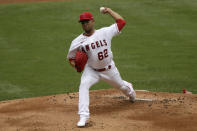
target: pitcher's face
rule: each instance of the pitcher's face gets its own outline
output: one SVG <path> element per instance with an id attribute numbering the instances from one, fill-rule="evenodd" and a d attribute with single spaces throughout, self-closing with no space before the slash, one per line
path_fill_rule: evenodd
<path id="1" fill-rule="evenodd" d="M 94 28 L 94 20 L 83 20 L 85 21 L 81 21 L 82 26 L 83 30 L 87 33 L 91 32 Z"/>

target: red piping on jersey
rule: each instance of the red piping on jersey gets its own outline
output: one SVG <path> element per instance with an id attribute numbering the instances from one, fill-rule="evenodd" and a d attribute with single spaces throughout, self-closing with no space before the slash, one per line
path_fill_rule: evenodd
<path id="1" fill-rule="evenodd" d="M 125 20 L 121 19 L 117 19 L 116 21 L 119 31 L 121 31 L 121 29 L 125 26 L 126 22 Z"/>

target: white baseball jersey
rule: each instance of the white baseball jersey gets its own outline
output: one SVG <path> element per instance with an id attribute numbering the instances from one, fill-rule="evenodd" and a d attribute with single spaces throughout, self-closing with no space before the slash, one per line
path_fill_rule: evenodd
<path id="1" fill-rule="evenodd" d="M 111 41 L 113 37 L 119 34 L 119 30 L 116 23 L 108 27 L 105 27 L 95 31 L 91 36 L 86 36 L 82 34 L 72 41 L 67 57 L 68 58 L 74 58 L 75 56 L 76 51 L 80 48 L 83 47 L 83 48 L 86 52 L 88 56 L 88 59 L 87 64 L 91 67 L 95 69 L 99 69 L 103 68 L 108 65 L 112 62 L 113 56 L 111 49 Z"/>

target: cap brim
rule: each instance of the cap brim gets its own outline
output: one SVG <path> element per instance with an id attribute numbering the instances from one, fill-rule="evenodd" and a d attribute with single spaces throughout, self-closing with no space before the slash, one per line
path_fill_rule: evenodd
<path id="1" fill-rule="evenodd" d="M 90 19 L 83 19 L 78 21 L 79 22 L 80 22 L 88 20 L 92 20 Z"/>

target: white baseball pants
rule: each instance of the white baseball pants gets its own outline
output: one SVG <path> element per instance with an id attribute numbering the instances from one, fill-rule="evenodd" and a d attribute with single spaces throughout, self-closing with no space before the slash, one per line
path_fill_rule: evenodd
<path id="1" fill-rule="evenodd" d="M 128 86 L 132 86 L 133 85 L 123 80 L 122 79 L 119 72 L 114 63 L 115 62 L 112 62 L 111 67 L 112 68 L 102 72 L 98 72 L 93 69 L 87 65 L 86 66 L 83 73 L 81 77 L 81 81 L 79 89 L 79 98 L 78 113 L 80 116 L 81 117 L 85 117 L 89 118 L 90 113 L 89 112 L 89 91 L 90 87 L 101 80 L 102 80 L 108 83 L 114 87 L 121 90 L 126 96 L 129 96 L 130 89 L 129 90 Z M 132 90 L 133 88 L 133 87 L 131 88 Z"/>

